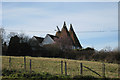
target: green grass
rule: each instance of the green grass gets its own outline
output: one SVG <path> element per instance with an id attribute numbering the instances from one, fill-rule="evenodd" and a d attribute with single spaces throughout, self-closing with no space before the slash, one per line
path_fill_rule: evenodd
<path id="1" fill-rule="evenodd" d="M 48 73 L 36 73 L 34 72 L 30 73 L 27 71 L 22 71 L 12 70 L 14 69 L 10 70 L 4 69 L 2 71 L 2 76 L 3 76 L 2 80 L 120 80 L 117 78 L 96 78 L 92 76 L 82 76 L 78 75 L 73 77 L 69 76 L 61 75 L 52 75 Z"/>
<path id="2" fill-rule="evenodd" d="M 51 58 L 35 57 L 28 57 L 27 55 L 26 60 L 27 58 L 27 62 L 26 67 L 28 72 L 29 70 L 29 61 L 31 58 L 32 62 L 32 71 L 36 73 L 50 73 L 52 75 L 60 75 L 61 73 L 61 65 L 60 63 L 62 59 L 65 63 L 66 60 L 67 64 L 67 69 L 68 75 L 70 75 L 72 77 L 78 75 L 80 75 L 80 63 L 82 62 L 84 66 L 86 66 L 97 72 L 101 75 L 102 75 L 102 63 L 100 62 L 89 61 L 73 60 L 67 59 L 55 58 Z M 106 77 L 109 78 L 117 78 L 118 76 L 117 69 L 118 71 L 117 67 L 118 69 L 118 65 L 116 64 L 105 63 L 106 67 Z M 24 69 L 24 58 L 22 57 L 16 57 L 12 56 L 11 58 L 12 58 L 11 60 L 12 64 L 11 69 L 17 70 L 19 71 L 23 71 Z M 2 69 L 9 69 L 9 57 L 11 56 L 2 56 Z M 84 68 L 83 69 L 83 76 L 90 76 L 88 75 L 93 76 L 99 78 L 100 78 L 99 76 L 88 70 Z"/>

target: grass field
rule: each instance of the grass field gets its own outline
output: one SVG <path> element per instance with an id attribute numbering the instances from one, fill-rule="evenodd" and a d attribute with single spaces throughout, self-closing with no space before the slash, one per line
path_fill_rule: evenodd
<path id="1" fill-rule="evenodd" d="M 83 65 L 84 65 L 99 73 L 101 76 L 102 74 L 102 63 L 100 62 L 89 61 L 73 60 L 67 59 L 55 58 L 51 58 L 35 57 L 28 57 L 27 55 L 26 59 L 27 63 L 26 61 L 26 67 L 28 72 L 30 70 L 29 65 L 29 61 L 31 58 L 32 62 L 32 71 L 36 72 L 37 73 L 42 73 L 46 72 L 51 74 L 54 75 L 60 75 L 61 73 L 61 65 L 60 63 L 62 59 L 65 63 L 66 60 L 67 64 L 67 69 L 68 75 L 73 76 L 71 77 L 78 75 L 80 75 L 80 64 L 82 61 Z M 117 78 L 118 76 L 118 65 L 116 64 L 105 63 L 106 71 L 106 77 L 111 78 Z M 11 59 L 12 57 L 11 62 L 12 62 L 11 66 L 11 69 L 17 70 L 21 71 L 19 70 L 24 70 L 24 57 L 16 57 L 12 56 Z M 9 69 L 9 57 L 11 56 L 2 56 L 2 69 Z M 100 78 L 99 76 L 88 70 L 84 68 L 83 69 L 83 75 L 86 76 L 90 75 L 95 77 Z"/>

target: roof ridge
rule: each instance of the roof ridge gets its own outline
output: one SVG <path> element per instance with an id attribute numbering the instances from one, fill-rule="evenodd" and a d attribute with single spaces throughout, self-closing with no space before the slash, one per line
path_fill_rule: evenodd
<path id="1" fill-rule="evenodd" d="M 68 30 L 74 31 L 71 23 L 70 25 L 70 29 Z"/>
<path id="2" fill-rule="evenodd" d="M 82 47 L 77 37 L 76 33 L 75 33 L 73 28 L 71 23 L 70 26 L 69 32 L 72 39 L 76 47 L 77 46 Z"/>
<path id="3" fill-rule="evenodd" d="M 38 38 L 42 38 L 44 37 L 33 36 L 34 37 Z"/>

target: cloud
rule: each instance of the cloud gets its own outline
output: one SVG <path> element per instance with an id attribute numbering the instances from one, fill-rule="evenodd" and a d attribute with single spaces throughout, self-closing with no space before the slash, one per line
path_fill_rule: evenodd
<path id="1" fill-rule="evenodd" d="M 111 9 L 91 10 L 83 12 L 76 13 L 74 12 L 68 13 L 63 12 L 63 14 L 59 13 L 55 11 L 50 11 L 41 7 L 42 8 L 34 8 L 28 7 L 30 8 L 18 7 L 14 7 L 16 8 L 8 9 L 4 9 L 3 12 L 3 20 L 5 24 L 9 24 L 7 25 L 11 28 L 23 30 L 30 30 L 45 31 L 54 31 L 56 28 L 56 26 L 60 26 L 58 27 L 62 28 L 63 22 L 64 21 L 68 22 L 67 23 L 68 28 L 69 30 L 69 24 L 72 23 L 74 28 L 76 32 L 85 31 L 101 31 L 111 29 L 117 29 L 117 9 L 115 10 Z"/>
<path id="2" fill-rule="evenodd" d="M 80 12 L 76 13 L 74 12 L 68 13 L 63 12 L 63 14 L 59 13 L 56 11 L 50 11 L 44 8 L 39 8 L 41 7 L 35 8 L 30 8 L 32 7 L 28 8 L 20 7 L 18 8 L 19 7 L 15 8 L 9 9 L 4 9 L 3 12 L 3 21 L 7 22 L 5 23 L 14 24 L 12 25 L 16 24 L 15 26 L 19 25 L 24 26 L 22 25 L 27 26 L 28 26 L 32 28 L 33 27 L 39 27 L 44 30 L 48 28 L 49 29 L 53 29 L 56 25 L 63 26 L 60 24 L 64 22 L 62 21 L 66 21 L 68 24 L 72 23 L 75 27 L 75 29 L 84 30 L 82 31 L 87 30 L 98 30 L 96 29 L 100 30 L 109 29 L 107 28 L 112 29 L 116 26 L 117 26 L 117 8 L 116 10 L 112 9 L 95 10 L 94 11 L 92 10 L 88 12 Z M 50 26 L 51 28 L 49 28 Z"/>
<path id="3" fill-rule="evenodd" d="M 45 10 L 38 8 L 26 8 L 22 7 L 21 9 L 19 6 L 19 8 L 5 9 L 3 9 L 3 14 L 4 18 L 6 19 L 10 19 L 8 18 L 13 19 L 11 18 L 15 19 L 13 18 L 18 19 L 20 18 L 21 20 L 22 18 L 25 19 L 24 17 L 28 17 L 26 19 L 28 18 L 28 19 L 32 17 L 33 16 L 42 16 L 40 15 L 44 16 L 47 12 L 45 12 Z M 5 15 L 6 16 L 4 16 L 4 15 Z"/>
<path id="4" fill-rule="evenodd" d="M 118 15 L 117 8 L 112 8 L 96 9 L 98 8 L 87 10 L 80 10 L 76 12 L 68 12 L 63 9 L 59 10 L 53 9 L 48 10 L 48 8 L 46 8 L 50 6 L 42 7 L 21 7 L 15 7 L 15 6 L 11 8 L 11 6 L 9 9 L 6 7 L 3 8 L 3 25 L 4 25 L 6 29 L 20 30 L 22 30 L 17 32 L 22 32 L 22 31 L 26 34 L 34 36 L 35 35 L 44 37 L 47 33 L 53 34 L 54 36 L 55 32 L 56 26 L 59 26 L 61 30 L 64 21 L 66 21 L 69 30 L 69 24 L 73 23 L 73 27 L 77 35 L 83 44 L 85 46 L 89 45 L 92 46 L 92 45 L 96 47 L 100 47 L 101 46 L 102 48 L 107 45 L 108 45 L 112 46 L 111 44 L 115 41 L 111 41 L 110 45 L 109 43 L 105 44 L 107 43 L 104 41 L 102 41 L 102 37 L 105 40 L 109 37 L 114 38 L 112 37 L 117 35 L 117 33 L 115 33 L 109 32 L 111 30 L 117 30 L 118 23 L 117 20 Z M 83 31 L 109 31 L 108 32 L 90 33 L 78 33 Z M 99 40 L 96 38 L 101 38 L 99 41 L 96 41 L 97 46 L 92 41 Z M 43 31 L 47 31 L 46 32 L 42 32 Z M 115 44 L 117 41 L 116 39 L 116 41 Z M 100 42 L 101 44 L 98 43 Z M 40 32 L 38 31 L 42 31 Z M 37 32 L 34 32 L 35 31 Z M 52 32 L 49 32 L 50 31 Z"/>
<path id="5" fill-rule="evenodd" d="M 2 3 L 0 1 L 0 28 L 2 24 Z"/>
<path id="6" fill-rule="evenodd" d="M 112 50 L 118 48 L 118 42 L 114 41 L 112 42 L 108 42 L 103 44 L 99 44 L 99 45 L 93 47 L 96 48 L 98 50 L 105 49 L 106 47 L 110 47 L 111 49 Z"/>
<path id="7" fill-rule="evenodd" d="M 102 33 L 92 33 L 80 34 L 82 35 L 78 36 L 79 40 L 83 46 L 84 48 L 90 46 L 88 47 L 93 47 L 98 50 L 99 50 L 106 47 L 107 46 L 112 47 L 110 48 L 114 48 L 118 47 L 118 34 L 115 32 L 104 32 Z"/>
<path id="8" fill-rule="evenodd" d="M 118 2 L 120 0 L 3 0 L 3 2 Z"/>

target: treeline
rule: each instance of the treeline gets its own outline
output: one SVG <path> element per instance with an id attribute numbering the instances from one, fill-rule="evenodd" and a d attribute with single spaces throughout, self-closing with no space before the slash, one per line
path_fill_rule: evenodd
<path id="1" fill-rule="evenodd" d="M 32 39 L 33 38 L 28 38 L 27 36 L 23 36 L 15 35 L 11 37 L 9 42 L 7 46 L 6 42 L 5 41 L 2 47 L 2 55 L 11 56 L 26 56 L 41 57 L 47 57 L 62 58 L 72 59 L 81 60 L 85 60 L 100 61 L 104 62 L 117 63 L 120 61 L 120 54 L 117 50 L 115 51 L 106 51 L 104 50 L 98 51 L 93 48 L 88 47 L 84 49 L 69 49 L 69 48 L 64 50 L 60 48 L 57 44 L 46 45 L 41 47 L 38 43 L 38 42 Z"/>

